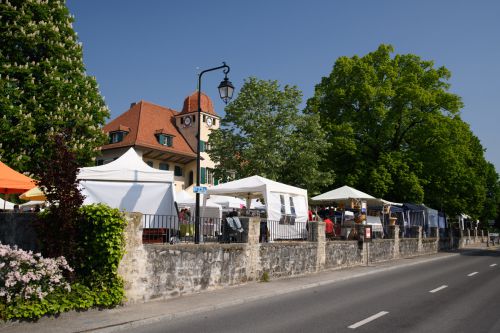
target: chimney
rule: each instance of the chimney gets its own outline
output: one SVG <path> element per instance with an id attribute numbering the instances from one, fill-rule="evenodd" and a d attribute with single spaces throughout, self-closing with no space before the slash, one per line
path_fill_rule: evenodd
<path id="1" fill-rule="evenodd" d="M 136 102 L 132 102 L 130 105 L 130 109 L 131 108 L 136 105 Z"/>

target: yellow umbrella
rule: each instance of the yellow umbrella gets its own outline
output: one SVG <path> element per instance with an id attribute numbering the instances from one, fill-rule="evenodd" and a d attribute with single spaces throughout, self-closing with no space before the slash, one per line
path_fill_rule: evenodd
<path id="1" fill-rule="evenodd" d="M 39 187 L 35 187 L 25 192 L 20 195 L 20 198 L 24 200 L 41 201 L 45 201 L 46 199 L 46 197 L 42 190 L 41 191 Z"/>

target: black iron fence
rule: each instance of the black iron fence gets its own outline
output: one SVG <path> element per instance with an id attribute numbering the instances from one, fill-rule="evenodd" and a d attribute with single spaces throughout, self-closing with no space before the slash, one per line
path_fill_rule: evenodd
<path id="1" fill-rule="evenodd" d="M 156 243 L 194 243 L 195 223 L 195 217 L 189 217 L 181 220 L 178 216 L 143 214 L 143 243 L 147 244 Z M 200 217 L 200 243 L 246 243 L 248 240 L 248 217 L 228 217 L 224 218 Z M 280 221 L 261 219 L 259 241 L 260 243 L 283 241 L 301 241 L 314 240 L 314 236 L 317 231 L 317 224 L 307 222 L 287 221 Z"/>
<path id="2" fill-rule="evenodd" d="M 144 244 L 161 243 L 171 243 L 171 244 L 183 242 L 188 243 L 194 243 L 195 225 L 195 217 L 189 217 L 180 220 L 178 216 L 168 215 L 163 215 L 143 214 L 143 235 L 142 239 Z M 224 219 L 209 217 L 200 217 L 200 243 L 209 243 L 214 242 L 218 243 L 245 242 L 247 238 L 248 222 L 244 223 L 238 219 L 237 220 L 224 218 Z"/>
<path id="3" fill-rule="evenodd" d="M 259 241 L 262 242 L 287 241 L 292 240 L 296 240 L 305 241 L 313 238 L 308 236 L 309 233 L 312 233 L 311 226 L 306 222 L 299 222 L 295 221 L 287 223 L 284 223 L 284 221 L 278 221 L 262 219 L 260 225 L 260 234 Z"/>

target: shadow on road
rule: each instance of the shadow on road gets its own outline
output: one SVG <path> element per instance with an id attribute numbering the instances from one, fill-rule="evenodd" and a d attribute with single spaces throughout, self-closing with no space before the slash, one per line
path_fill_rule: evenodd
<path id="1" fill-rule="evenodd" d="M 460 249 L 452 251 L 448 251 L 446 252 L 453 253 L 459 253 L 460 255 L 467 256 L 483 256 L 496 257 L 500 257 L 500 252 L 498 247 L 494 247 L 496 248 L 488 248 L 478 249 L 474 248 L 466 249 Z"/>

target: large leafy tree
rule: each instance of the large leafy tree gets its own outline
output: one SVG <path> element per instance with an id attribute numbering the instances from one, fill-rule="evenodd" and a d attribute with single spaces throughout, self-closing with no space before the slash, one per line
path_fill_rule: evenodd
<path id="1" fill-rule="evenodd" d="M 82 57 L 82 48 L 72 27 L 73 20 L 63 0 L 44 1 L 28 0 L 0 1 L 0 133 L 0 159 L 17 170 L 35 172 L 37 161 L 46 158 L 51 147 L 49 139 L 58 133 L 69 133 L 66 144 L 75 154 L 77 161 L 80 165 L 88 164 L 97 153 L 96 148 L 106 141 L 100 128 L 109 114 L 94 78 L 86 75 Z"/>
<path id="2" fill-rule="evenodd" d="M 299 109 L 302 94 L 296 87 L 287 85 L 281 88 L 277 81 L 266 81 L 251 77 L 246 80 L 237 98 L 225 108 L 226 115 L 221 122 L 221 128 L 210 134 L 210 148 L 209 153 L 213 161 L 217 163 L 216 177 L 226 180 L 233 175 L 237 178 L 241 178 L 253 175 L 259 175 L 274 180 L 308 189 L 312 193 L 317 193 L 319 188 L 329 184 L 333 181 L 333 174 L 330 170 L 320 171 L 320 167 L 328 147 L 323 130 L 319 124 L 319 116 L 315 114 L 305 115 Z"/>
<path id="3" fill-rule="evenodd" d="M 390 56 L 394 49 L 389 45 L 381 45 L 377 50 L 362 57 L 342 57 L 337 60 L 330 75 L 322 79 L 315 89 L 315 95 L 307 102 L 306 113 L 320 115 L 321 123 L 327 132 L 330 145 L 327 167 L 336 171 L 336 185 L 348 184 L 389 200 L 420 203 L 424 201 L 438 209 L 443 209 L 452 214 L 467 212 L 481 216 L 481 206 L 485 201 L 486 181 L 483 175 L 485 163 L 482 145 L 460 118 L 459 111 L 462 106 L 461 98 L 449 91 L 450 72 L 444 67 L 435 68 L 433 63 L 411 54 Z"/>

